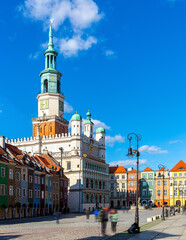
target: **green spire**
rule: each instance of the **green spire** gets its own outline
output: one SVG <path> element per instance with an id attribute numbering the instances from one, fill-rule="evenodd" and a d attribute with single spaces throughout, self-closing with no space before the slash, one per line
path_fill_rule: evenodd
<path id="1" fill-rule="evenodd" d="M 87 124 L 93 124 L 94 125 L 92 121 L 91 120 L 91 114 L 89 110 L 88 111 L 86 115 L 87 117 L 84 123 Z"/>
<path id="2" fill-rule="evenodd" d="M 49 36 L 49 41 L 48 46 L 48 50 L 54 50 L 54 47 L 53 49 L 54 45 L 53 42 L 53 38 L 52 27 L 50 23 Z"/>

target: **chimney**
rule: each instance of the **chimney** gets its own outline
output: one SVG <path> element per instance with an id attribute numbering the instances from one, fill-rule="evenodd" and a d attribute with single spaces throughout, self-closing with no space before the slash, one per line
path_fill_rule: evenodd
<path id="1" fill-rule="evenodd" d="M 5 137 L 4 136 L 0 136 L 0 145 L 4 150 L 5 148 Z"/>
<path id="2" fill-rule="evenodd" d="M 43 149 L 43 154 L 48 154 L 48 150 L 47 149 Z"/>

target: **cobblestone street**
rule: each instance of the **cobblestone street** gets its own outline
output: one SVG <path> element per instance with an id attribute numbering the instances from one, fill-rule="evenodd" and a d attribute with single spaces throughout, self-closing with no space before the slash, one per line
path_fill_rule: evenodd
<path id="1" fill-rule="evenodd" d="M 1 226 L 0 231 L 0 240 L 17 239 L 22 239 L 27 240 L 31 239 L 38 240 L 47 239 L 56 240 L 60 239 L 64 240 L 87 239 L 91 240 L 96 239 L 102 239 L 100 232 L 100 224 L 93 221 L 95 220 L 93 215 L 90 216 L 90 222 L 88 223 L 86 222 L 85 215 L 75 214 L 68 215 L 62 215 L 62 218 L 60 220 L 60 224 L 56 224 L 55 217 L 51 217 L 51 216 L 35 218 L 26 219 L 8 220 L 4 222 L 2 221 L 0 222 Z M 135 212 L 131 210 L 127 212 L 119 211 L 119 219 L 118 223 L 117 232 L 125 231 L 134 221 L 134 216 Z M 147 217 L 153 216 L 161 213 L 161 209 L 155 209 L 152 210 L 140 211 L 140 226 L 146 223 Z M 110 235 L 111 233 L 110 226 L 110 222 L 108 222 L 107 229 L 107 234 Z"/>

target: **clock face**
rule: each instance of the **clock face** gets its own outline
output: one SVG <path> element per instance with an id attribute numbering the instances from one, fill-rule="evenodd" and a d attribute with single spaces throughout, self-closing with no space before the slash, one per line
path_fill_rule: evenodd
<path id="1" fill-rule="evenodd" d="M 45 100 L 41 100 L 40 103 L 40 109 L 48 109 L 49 103 L 48 99 L 43 99 Z"/>
<path id="2" fill-rule="evenodd" d="M 55 79 L 55 77 L 51 77 L 51 80 L 54 81 Z"/>
<path id="3" fill-rule="evenodd" d="M 62 101 L 59 101 L 59 109 L 60 111 L 64 111 L 64 106 Z"/>

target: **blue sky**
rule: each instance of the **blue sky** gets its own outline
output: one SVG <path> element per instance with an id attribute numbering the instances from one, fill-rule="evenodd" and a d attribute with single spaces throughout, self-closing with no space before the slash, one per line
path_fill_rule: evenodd
<path id="1" fill-rule="evenodd" d="M 31 118 L 37 117 L 37 102 L 36 97 L 40 89 L 40 81 L 39 74 L 44 68 L 44 58 L 43 54 L 48 40 L 48 33 L 49 19 L 54 18 L 53 24 L 55 40 L 55 46 L 59 54 L 57 61 L 57 69 L 63 73 L 62 82 L 62 91 L 66 97 L 66 112 L 65 117 L 69 120 L 76 110 L 84 117 L 89 108 L 97 126 L 102 125 L 107 127 L 107 142 L 106 161 L 115 164 L 119 163 L 129 167 L 136 161 L 131 162 L 125 157 L 128 146 L 127 134 L 131 132 L 142 134 L 141 147 L 141 170 L 148 166 L 156 170 L 159 163 L 163 163 L 170 169 L 181 159 L 186 161 L 186 152 L 185 148 L 186 138 L 186 100 L 185 96 L 186 82 L 186 1 L 182 0 L 173 1 L 165 0 L 109 0 L 105 1 L 95 0 L 53 0 L 11 0 L 1 2 L 0 15 L 0 22 L 1 36 L 0 40 L 1 52 L 0 64 L 1 70 L 0 119 L 1 130 L 0 134 L 10 138 L 27 137 L 32 136 L 32 125 Z"/>

